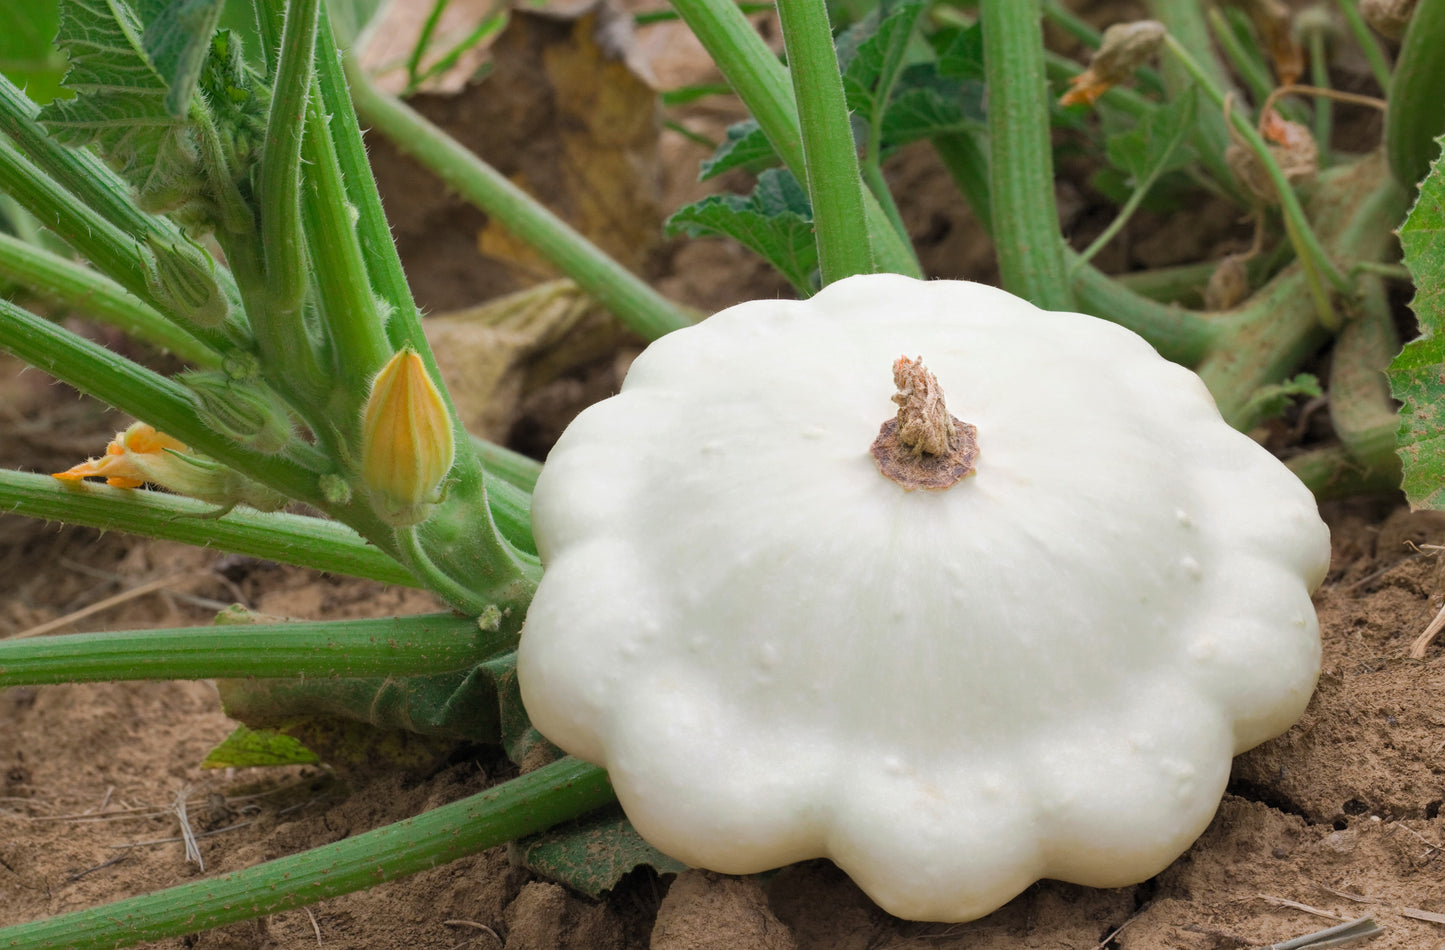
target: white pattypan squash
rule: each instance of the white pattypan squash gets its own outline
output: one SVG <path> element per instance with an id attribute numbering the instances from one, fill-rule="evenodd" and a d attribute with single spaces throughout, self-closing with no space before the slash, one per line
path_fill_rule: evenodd
<path id="1" fill-rule="evenodd" d="M 1159 873 L 1205 830 L 1223 793 L 1232 756 L 1284 731 L 1305 709 L 1319 669 L 1319 635 L 1310 595 L 1327 571 L 1329 536 L 1308 490 L 1268 452 L 1223 422 L 1202 382 L 1125 329 L 1085 315 L 1047 312 L 990 286 L 872 274 L 836 282 L 808 301 L 749 301 L 652 344 L 633 365 L 620 394 L 588 409 L 563 433 L 537 485 L 532 516 L 546 570 L 522 634 L 518 671 L 524 702 L 538 730 L 566 751 L 606 768 L 628 817 L 646 840 L 683 863 L 742 874 L 826 855 L 886 910 L 904 918 L 961 922 L 993 911 L 1040 877 L 1111 888 Z M 921 356 L 943 390 L 949 412 L 977 431 L 973 470 L 945 489 L 905 487 L 884 474 L 870 447 L 896 410 L 891 368 L 899 356 Z"/>

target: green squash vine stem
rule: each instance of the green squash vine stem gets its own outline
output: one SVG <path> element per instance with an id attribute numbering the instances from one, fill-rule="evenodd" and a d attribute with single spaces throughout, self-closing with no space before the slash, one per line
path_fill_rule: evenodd
<path id="1" fill-rule="evenodd" d="M 786 167 L 807 187 L 807 170 L 799 121 L 799 109 L 788 70 L 767 46 L 734 0 L 675 0 L 672 5 L 714 61 L 724 77 L 758 123 Z M 871 190 L 863 190 L 864 214 L 876 270 L 919 277 L 923 274 L 914 250 L 901 236 Z"/>
<path id="2" fill-rule="evenodd" d="M 279 512 L 263 513 L 240 507 L 219 518 L 213 504 L 166 493 L 116 488 L 97 483 L 75 488 L 46 475 L 0 470 L 0 511 L 59 523 L 88 526 L 102 531 L 121 530 L 136 535 L 191 544 L 400 586 L 421 587 L 420 582 L 399 562 L 343 524 L 330 520 Z"/>
<path id="3" fill-rule="evenodd" d="M 19 238 L 0 232 L 0 275 L 38 296 L 83 314 L 87 317 L 116 327 L 134 337 L 154 344 L 197 366 L 213 369 L 222 368 L 221 355 L 104 275 Z"/>
<path id="4" fill-rule="evenodd" d="M 542 767 L 499 786 L 404 821 L 254 867 L 85 910 L 62 914 L 37 922 L 0 929 L 0 949 L 37 950 L 64 946 L 73 950 L 110 950 L 259 917 L 381 884 L 545 829 L 559 822 L 610 803 L 614 798 L 605 774 L 600 768 L 568 758 Z"/>
<path id="5" fill-rule="evenodd" d="M 980 6 L 989 101 L 988 120 L 990 159 L 989 189 L 993 211 L 993 234 L 1004 288 L 1044 308 L 1065 311 L 1076 309 L 1064 264 L 1063 243 L 1058 226 L 1047 102 L 1049 91 L 1045 75 L 1040 0 L 983 0 Z"/>
<path id="6" fill-rule="evenodd" d="M 549 260 L 634 331 L 650 340 L 695 322 L 695 316 L 662 296 L 491 167 L 402 102 L 379 91 L 352 59 L 345 61 L 358 113 L 404 152 L 417 159 L 451 187 Z"/>
<path id="7" fill-rule="evenodd" d="M 803 151 L 803 172 L 798 178 L 806 183 L 812 208 L 822 283 L 826 285 L 845 277 L 874 271 L 875 263 L 863 209 L 863 189 L 825 0 L 790 0 L 778 6 L 798 111 Z"/>
<path id="8" fill-rule="evenodd" d="M 0 669 L 8 686 L 127 680 L 171 679 L 402 676 L 430 674 L 468 669 L 516 646 L 514 636 L 481 629 L 474 620 L 451 613 L 394 618 L 313 622 L 221 624 L 199 627 L 108 632 L 0 640 Z"/>
<path id="9" fill-rule="evenodd" d="M 1419 0 L 1401 44 L 1392 78 L 1385 127 L 1385 141 L 1391 172 L 1402 187 L 1413 190 L 1429 171 L 1430 164 L 1439 153 L 1437 139 L 1445 130 L 1445 57 L 1440 54 L 1445 37 L 1445 0 Z"/>
<path id="10" fill-rule="evenodd" d="M 425 583 L 475 615 L 508 616 L 491 631 L 456 616 L 389 621 L 385 637 L 365 625 L 254 626 L 36 640 L 0 650 L 0 684 L 117 676 L 358 675 L 424 673 L 464 667 L 512 643 L 538 567 L 526 539 L 527 492 L 536 470 L 492 446 L 463 450 L 451 496 L 423 526 L 400 537 L 357 500 L 330 498 L 319 487 L 331 461 L 300 441 L 279 456 L 263 457 L 229 446 L 197 427 L 187 394 L 169 380 L 89 349 L 12 304 L 0 304 L 0 344 L 122 406 L 134 407 L 216 457 L 309 501 L 353 527 L 318 519 L 236 512 L 217 520 L 201 520 L 207 506 L 174 497 L 96 487 L 76 492 L 43 477 L 0 472 L 0 507 L 29 514 L 197 542 L 395 583 Z M 1307 278 L 1301 265 L 1288 269 L 1236 312 L 1202 315 L 1141 296 L 1085 264 L 1063 245 L 1052 200 L 1045 70 L 1037 0 L 983 0 L 987 62 L 995 112 L 986 149 L 977 135 L 955 134 L 935 144 L 980 214 L 999 234 L 1007 281 L 1049 307 L 1082 306 L 1138 330 L 1170 357 L 1199 367 L 1215 389 L 1247 396 L 1294 364 L 1325 334 L 1300 290 Z M 612 801 L 604 773 L 592 766 L 565 759 L 470 798 L 334 845 L 148 896 L 0 931 L 0 946 L 118 946 L 233 922 L 356 890 L 537 831 Z M 356 333 L 336 349 L 344 362 L 373 365 L 387 349 L 411 343 L 435 370 L 376 195 L 324 8 L 311 0 L 290 3 L 296 24 L 271 0 L 261 16 L 284 52 L 273 68 L 294 93 L 271 118 L 279 137 L 268 150 L 277 169 L 304 155 L 315 189 L 290 195 L 284 182 L 261 198 L 263 232 L 308 239 L 325 287 L 341 300 L 367 298 L 348 327 L 340 303 L 328 300 L 320 317 L 332 340 Z M 730 0 L 678 0 L 677 4 L 791 169 L 812 188 L 820 243 L 829 248 L 840 230 L 852 243 L 825 254 L 824 280 L 874 267 L 917 274 L 918 263 L 871 193 L 861 188 L 853 145 L 839 135 L 837 98 L 809 104 L 815 72 L 835 74 L 818 3 L 806 7 L 807 27 L 785 19 L 794 74 L 781 65 Z M 401 103 L 380 94 L 353 70 L 353 91 L 360 111 L 523 238 L 537 245 L 645 336 L 660 336 L 693 318 L 606 259 Z M 150 303 L 143 258 L 130 259 L 114 250 L 180 235 L 127 203 L 122 185 L 93 159 L 56 152 L 17 103 L 7 108 L 0 83 L 0 121 L 20 148 L 0 155 L 0 173 L 21 184 L 33 206 L 88 209 L 63 225 L 78 242 L 93 225 L 104 269 L 139 301 Z M 1340 337 L 1339 391 L 1360 391 L 1360 413 L 1335 418 L 1346 446 L 1309 455 L 1295 467 L 1320 491 L 1369 481 L 1347 476 L 1382 457 L 1380 390 L 1370 374 L 1381 352 L 1378 281 L 1362 280 L 1360 329 Z M 1316 271 L 1329 276 L 1325 247 L 1342 260 L 1378 258 L 1380 234 L 1401 205 L 1397 188 L 1357 189 L 1353 203 L 1311 209 L 1321 236 Z M 243 295 L 223 270 L 215 276 L 229 302 L 254 304 L 259 290 L 291 305 L 295 259 L 252 241 L 253 261 L 238 253 Z M 253 349 L 249 324 L 238 305 L 222 329 L 194 332 L 196 344 L 219 354 Z M 316 234 L 337 226 L 336 209 L 350 205 L 358 216 L 338 254 L 318 253 Z M 284 53 L 304 48 L 309 13 L 315 12 L 313 67 Z M 827 208 L 830 174 L 847 180 L 842 208 Z M 1178 0 L 1157 0 L 1156 7 L 1188 19 Z M 116 193 L 83 181 L 90 165 Z M 1149 104 L 1120 90 L 1115 96 L 1143 109 Z M 483 463 L 506 474 L 483 482 Z M 1254 354 L 1245 360 L 1227 356 L 1243 345 Z"/>
<path id="11" fill-rule="evenodd" d="M 1240 111 L 1227 108 L 1225 89 L 1214 82 L 1208 72 L 1173 35 L 1166 35 L 1166 48 L 1221 111 L 1227 113 L 1232 129 L 1249 148 L 1276 190 L 1287 234 L 1306 270 L 1309 290 L 1321 323 L 1334 330 L 1340 324 L 1330 299 L 1331 291 L 1349 295 L 1354 289 L 1352 282 L 1332 261 L 1321 245 L 1302 208 L 1298 197 L 1261 136 Z"/>

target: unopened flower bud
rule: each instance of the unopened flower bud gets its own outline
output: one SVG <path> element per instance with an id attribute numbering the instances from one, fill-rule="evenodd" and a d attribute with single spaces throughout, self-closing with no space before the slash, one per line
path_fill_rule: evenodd
<path id="1" fill-rule="evenodd" d="M 1070 80 L 1071 88 L 1059 101 L 1066 106 L 1080 104 L 1091 105 L 1111 87 L 1127 80 L 1137 68 L 1145 64 L 1158 51 L 1168 32 L 1162 23 L 1152 20 L 1142 20 L 1134 22 L 1115 24 L 1104 31 L 1100 47 L 1092 57 L 1089 68 L 1083 73 Z"/>
<path id="2" fill-rule="evenodd" d="M 278 510 L 287 503 L 284 496 L 228 467 L 195 453 L 184 443 L 138 421 L 114 437 L 101 458 L 89 460 L 53 476 L 64 481 L 79 482 L 88 477 L 104 477 L 111 487 L 135 489 L 149 482 L 179 494 L 222 506 L 226 510 L 240 503 L 264 511 Z"/>
<path id="3" fill-rule="evenodd" d="M 352 488 L 345 478 L 335 473 L 327 473 L 320 476 L 318 484 L 322 494 L 326 501 L 332 504 L 342 506 L 349 504 L 352 497 Z"/>
<path id="4" fill-rule="evenodd" d="M 260 378 L 261 366 L 259 359 L 255 354 L 244 350 L 232 350 L 223 357 L 222 368 L 228 378 L 238 382 L 252 382 Z"/>
<path id="5" fill-rule="evenodd" d="M 233 381 L 224 372 L 192 371 L 180 374 L 180 379 L 192 392 L 196 400 L 199 419 L 211 429 L 242 445 L 264 454 L 274 454 L 287 444 L 293 433 L 287 408 L 275 393 L 261 385 Z"/>
<path id="6" fill-rule="evenodd" d="M 384 520 L 398 527 L 423 521 L 431 504 L 439 500 L 442 483 L 454 460 L 454 443 L 449 410 L 419 354 L 409 347 L 396 353 L 375 378 L 362 419 L 361 481 L 370 493 L 373 509 Z"/>
<path id="7" fill-rule="evenodd" d="M 1402 40 L 1419 0 L 1361 0 L 1359 7 L 1360 12 L 1369 25 L 1386 38 L 1396 41 Z"/>
<path id="8" fill-rule="evenodd" d="M 153 266 L 147 268 L 147 286 L 160 303 L 178 316 L 206 329 L 218 326 L 228 317 L 230 306 L 215 277 L 213 261 L 197 246 L 191 242 L 167 244 L 154 235 L 148 235 L 146 241 L 153 257 Z"/>

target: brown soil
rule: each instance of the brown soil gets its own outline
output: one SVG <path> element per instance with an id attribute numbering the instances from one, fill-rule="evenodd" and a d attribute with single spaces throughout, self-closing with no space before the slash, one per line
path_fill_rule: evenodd
<path id="1" fill-rule="evenodd" d="M 691 872 L 674 879 L 638 871 L 598 903 L 514 867 L 502 848 L 311 908 L 157 944 L 219 950 L 304 947 L 365 950 L 402 947 L 612 950 L 922 950 L 926 949 L 1217 950 L 1263 946 L 1369 914 L 1388 930 L 1372 947 L 1411 950 L 1445 942 L 1445 885 L 1441 878 L 1445 792 L 1445 644 L 1418 661 L 1407 658 L 1411 642 L 1441 608 L 1445 564 L 1421 546 L 1445 543 L 1445 516 L 1407 513 L 1392 502 L 1330 506 L 1335 560 L 1317 600 L 1324 638 L 1324 674 L 1306 717 L 1287 734 L 1237 759 L 1230 789 L 1206 835 L 1161 876 L 1133 887 L 1104 891 L 1044 881 L 984 920 L 960 926 L 905 922 L 882 914 L 828 861 L 807 862 L 755 881 Z M 320 769 L 201 771 L 196 763 L 233 728 L 209 683 L 124 683 L 18 688 L 0 692 L 0 926 L 90 906 L 202 877 L 184 855 L 175 803 L 183 795 L 208 876 L 327 843 L 474 793 L 513 771 L 493 750 L 463 750 L 431 774 L 335 777 Z M 238 601 L 265 613 L 311 619 L 418 612 L 436 607 L 430 596 L 194 549 L 0 517 L 0 638 L 16 634 L 151 580 L 168 579 L 161 591 L 132 599 L 65 629 L 112 629 L 206 623 L 220 605 Z M 487 249 L 485 220 L 436 188 L 425 201 L 405 199 L 400 240 L 429 307 L 469 305 L 508 288 L 515 275 L 493 260 L 473 267 L 470 248 Z M 96 452 L 119 421 L 8 363 L 0 367 L 0 464 L 50 472 Z M 992 255 L 945 176 L 924 150 L 910 150 L 889 166 L 928 269 L 938 275 L 991 279 Z M 727 244 L 654 245 L 633 261 L 665 291 L 704 310 L 783 290 L 753 259 Z M 514 412 L 519 444 L 543 446 L 573 411 L 615 387 L 626 347 L 523 396 Z M 1145 219 L 1134 236 L 1154 264 L 1196 258 L 1229 240 L 1229 219 L 1205 233 Z M 675 207 L 696 190 L 689 177 L 703 151 L 678 135 L 660 140 L 660 207 Z M 735 116 L 699 110 L 687 122 L 716 132 Z M 418 172 L 384 163 L 380 176 L 400 188 Z M 1082 203 L 1083 186 L 1063 183 L 1063 196 Z"/>
<path id="2" fill-rule="evenodd" d="M 1406 658 L 1411 642 L 1441 607 L 1444 564 L 1422 546 L 1445 543 L 1445 516 L 1355 504 L 1330 508 L 1336 563 L 1316 599 L 1324 632 L 1324 675 L 1306 717 L 1287 734 L 1237 759 L 1230 790 L 1205 837 L 1161 876 L 1135 887 L 1104 891 L 1045 881 L 986 919 L 965 926 L 910 923 L 883 915 L 827 861 L 806 863 L 754 882 L 692 872 L 675 881 L 638 872 L 599 904 L 512 866 L 502 848 L 365 892 L 160 946 L 259 948 L 315 946 L 369 950 L 403 946 L 536 948 L 699 950 L 714 948 L 1092 948 L 1125 926 L 1109 946 L 1122 949 L 1259 947 L 1368 913 L 1389 929 L 1375 948 L 1418 948 L 1445 940 L 1445 889 L 1438 864 L 1445 841 L 1443 743 L 1445 659 L 1438 647 L 1423 662 Z M 0 700 L 0 923 L 20 922 L 194 879 L 203 872 L 185 859 L 173 802 L 184 790 L 198 843 L 209 875 L 346 837 L 474 793 L 511 770 L 491 751 L 464 751 L 431 775 L 354 777 L 349 785 L 315 769 L 202 772 L 195 765 L 232 728 L 208 683 L 123 683 L 10 689 Z M 163 544 L 6 521 L 8 598 L 0 621 L 9 633 L 152 577 L 178 577 L 168 593 L 139 598 L 103 616 L 106 628 L 205 622 L 211 610 L 196 601 L 238 599 L 271 614 L 328 618 L 429 609 L 427 596 Z"/>

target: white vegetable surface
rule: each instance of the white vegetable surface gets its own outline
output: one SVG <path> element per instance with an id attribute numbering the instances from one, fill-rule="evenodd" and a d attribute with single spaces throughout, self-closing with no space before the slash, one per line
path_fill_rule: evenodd
<path id="1" fill-rule="evenodd" d="M 1308 490 L 1270 454 L 1223 422 L 1202 382 L 1125 329 L 1085 315 L 1046 312 L 988 285 L 873 275 L 836 282 L 808 301 L 750 301 L 652 344 L 633 365 L 620 394 L 585 411 L 560 438 L 535 489 L 533 523 L 546 570 L 523 633 L 518 668 L 524 702 L 537 728 L 564 750 L 605 767 L 632 824 L 657 848 L 686 863 L 728 873 L 752 873 L 810 857 L 831 857 L 886 911 L 917 920 L 968 920 L 992 911 L 1040 877 L 1117 887 L 1160 872 L 1207 827 L 1224 789 L 1232 756 L 1285 730 L 1303 712 L 1318 673 L 1319 636 L 1310 594 L 1327 569 L 1329 538 Z M 941 385 L 950 413 L 977 428 L 977 470 L 946 490 L 907 490 L 883 475 L 868 448 L 895 410 L 891 366 L 900 355 L 920 356 Z"/>

